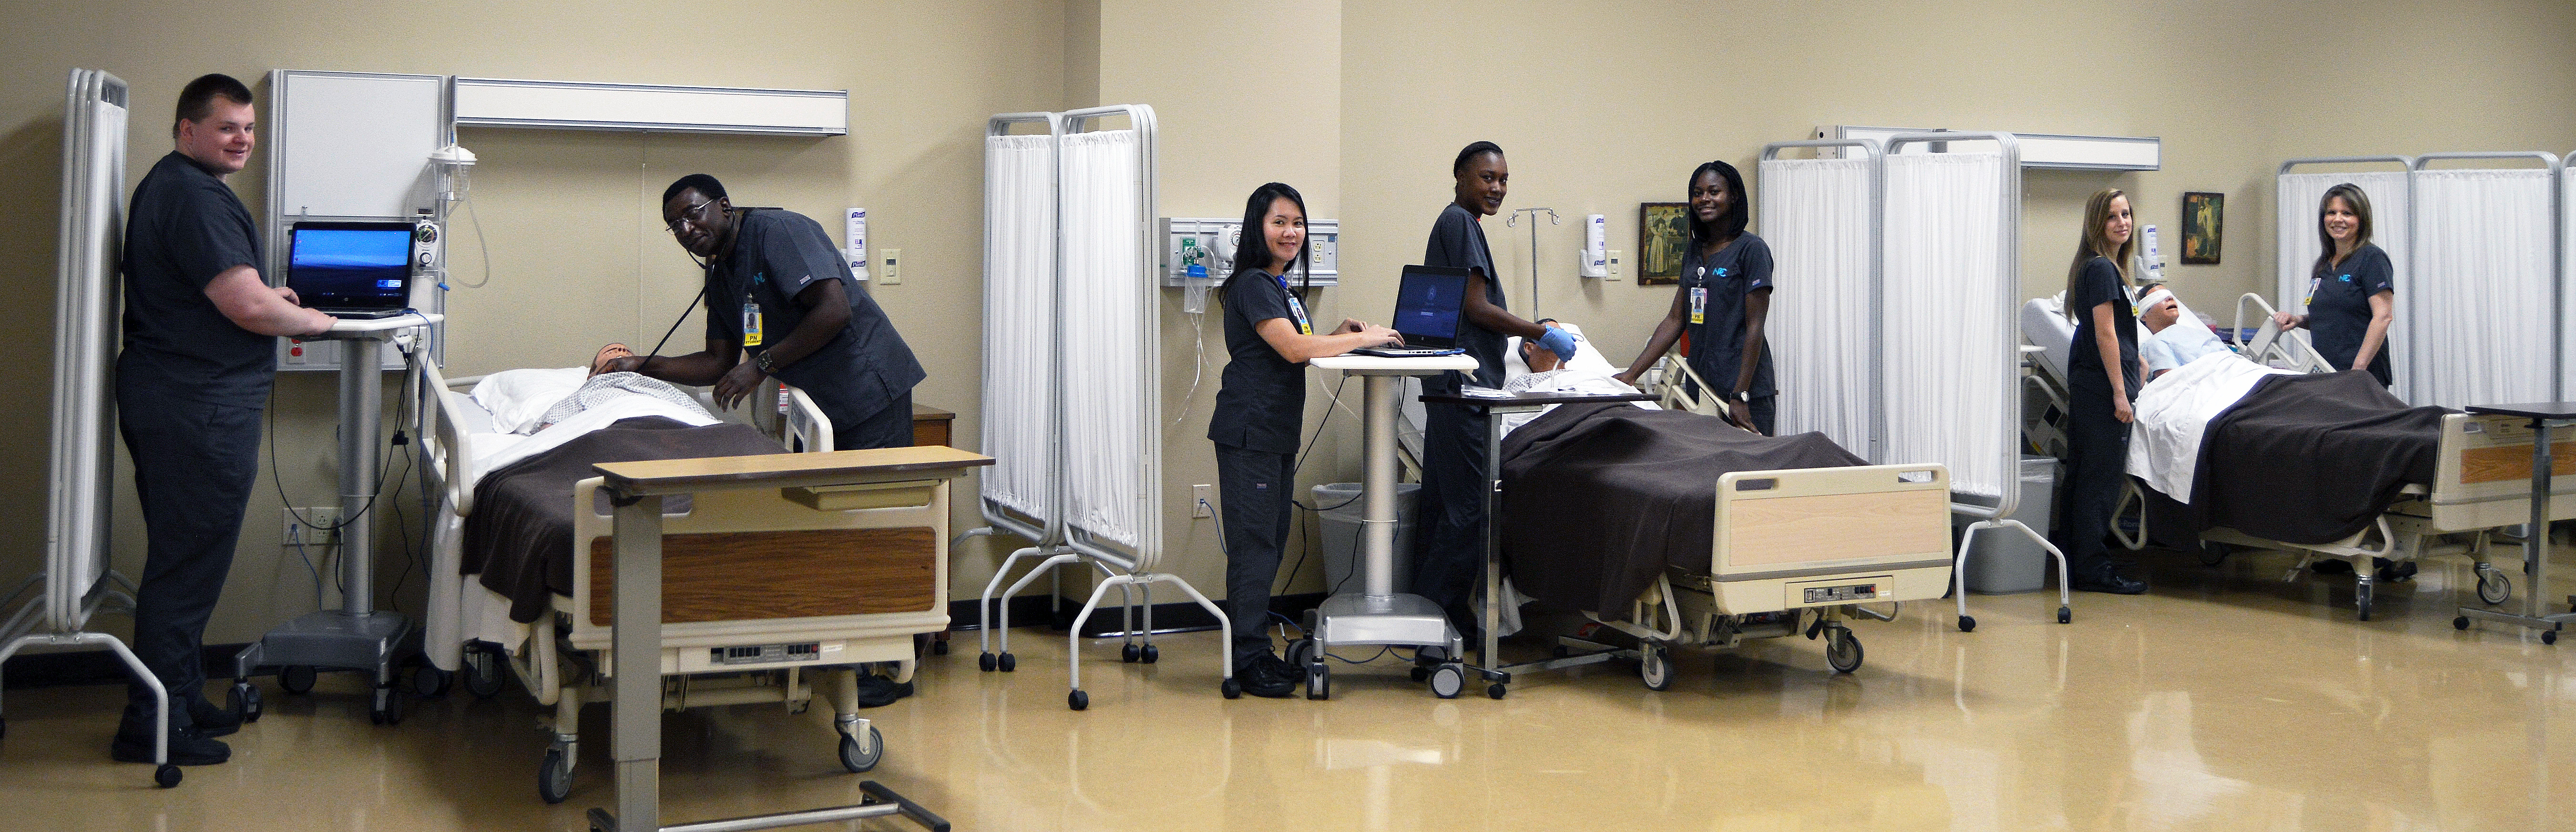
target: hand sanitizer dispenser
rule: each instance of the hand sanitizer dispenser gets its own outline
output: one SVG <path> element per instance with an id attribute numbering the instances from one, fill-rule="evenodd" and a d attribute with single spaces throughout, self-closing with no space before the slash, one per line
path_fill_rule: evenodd
<path id="1" fill-rule="evenodd" d="M 1589 214 L 1584 221 L 1584 245 L 1578 253 L 1580 260 L 1580 274 L 1586 278 L 1602 278 L 1608 276 L 1606 240 L 1606 216 L 1601 214 Z"/>

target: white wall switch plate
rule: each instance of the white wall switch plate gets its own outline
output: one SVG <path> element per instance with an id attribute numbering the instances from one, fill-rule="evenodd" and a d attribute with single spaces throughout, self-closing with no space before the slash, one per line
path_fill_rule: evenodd
<path id="1" fill-rule="evenodd" d="M 900 249 L 885 248 L 880 250 L 882 254 L 882 271 L 881 280 L 883 285 L 899 285 L 902 281 L 899 269 Z"/>

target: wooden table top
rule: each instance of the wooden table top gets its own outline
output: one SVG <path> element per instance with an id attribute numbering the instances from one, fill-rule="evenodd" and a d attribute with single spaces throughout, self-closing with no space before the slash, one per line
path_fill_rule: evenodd
<path id="1" fill-rule="evenodd" d="M 594 466 L 612 493 L 625 497 L 760 487 L 784 487 L 963 476 L 969 468 L 994 464 L 992 457 L 944 446 L 930 446 L 839 451 L 605 463 Z"/>

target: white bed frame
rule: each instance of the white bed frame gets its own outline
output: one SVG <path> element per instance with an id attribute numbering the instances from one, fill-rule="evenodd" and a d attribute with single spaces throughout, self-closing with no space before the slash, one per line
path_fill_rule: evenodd
<path id="1" fill-rule="evenodd" d="M 801 714 L 813 700 L 813 676 L 827 678 L 842 762 L 853 773 L 871 770 L 883 755 L 882 734 L 857 713 L 857 665 L 894 662 L 899 684 L 914 676 L 916 637 L 948 628 L 948 482 L 925 480 L 881 484 L 807 501 L 776 489 L 699 494 L 685 513 L 665 516 L 666 562 L 662 640 L 663 705 L 668 709 L 773 702 Z M 574 593 L 556 596 L 540 626 L 509 621 L 510 602 L 443 557 L 454 544 L 433 542 L 432 580 L 457 580 L 455 609 L 432 604 L 431 615 L 453 614 L 464 641 L 461 662 L 467 688 L 481 698 L 498 694 L 504 666 L 541 704 L 556 708 L 538 786 L 549 804 L 568 797 L 578 747 L 580 707 L 612 699 L 609 561 L 614 516 L 599 511 L 602 477 L 578 481 L 566 497 L 576 505 Z M 458 390 L 478 379 L 445 380 L 432 362 L 420 362 L 424 409 L 423 452 L 426 471 L 445 492 L 433 529 L 461 537 L 461 520 L 473 512 L 475 436 L 468 410 L 479 407 Z M 752 421 L 786 446 L 816 453 L 833 449 L 830 422 L 803 391 L 770 381 L 752 395 Z M 808 571 L 794 593 L 765 582 L 731 580 L 730 574 L 775 574 L 782 556 L 802 565 L 821 562 L 795 553 L 816 546 L 868 555 L 833 561 L 867 561 L 825 577 Z M 804 610 L 829 614 L 752 618 L 729 617 L 724 610 Z M 843 591 L 820 603 L 811 598 L 816 582 L 838 580 Z M 881 609 L 880 597 L 900 597 L 902 609 Z M 768 405 L 784 392 L 786 412 Z"/>

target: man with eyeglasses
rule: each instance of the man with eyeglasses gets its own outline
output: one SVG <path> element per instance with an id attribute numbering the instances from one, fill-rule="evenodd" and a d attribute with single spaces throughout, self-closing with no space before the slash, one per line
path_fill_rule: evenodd
<path id="1" fill-rule="evenodd" d="M 734 209 L 718 179 L 705 174 L 689 174 L 665 190 L 662 213 L 669 231 L 686 252 L 705 261 L 706 350 L 684 356 L 624 356 L 600 363 L 603 372 L 634 372 L 677 384 L 712 387 L 718 405 L 732 409 L 770 375 L 805 391 L 832 422 L 835 450 L 911 446 L 911 391 L 927 374 L 878 304 L 857 289 L 841 252 L 817 221 L 783 209 Z"/>

